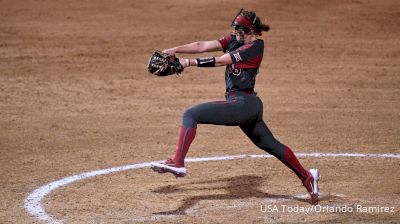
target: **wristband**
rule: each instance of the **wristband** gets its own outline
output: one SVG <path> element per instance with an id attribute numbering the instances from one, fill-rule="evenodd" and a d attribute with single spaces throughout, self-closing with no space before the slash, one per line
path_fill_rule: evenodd
<path id="1" fill-rule="evenodd" d="M 215 57 L 208 57 L 206 58 L 197 58 L 196 60 L 198 68 L 199 67 L 215 67 Z"/>

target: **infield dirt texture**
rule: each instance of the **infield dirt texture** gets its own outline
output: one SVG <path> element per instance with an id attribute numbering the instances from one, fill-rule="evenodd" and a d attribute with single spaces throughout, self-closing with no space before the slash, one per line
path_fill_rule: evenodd
<path id="1" fill-rule="evenodd" d="M 224 98 L 224 68 L 205 69 L 187 68 L 182 75 L 161 78 L 149 75 L 145 69 L 152 50 L 159 50 L 199 40 L 215 40 L 229 33 L 231 20 L 240 8 L 255 10 L 262 19 L 270 24 L 272 30 L 261 37 L 266 43 L 263 62 L 257 79 L 256 90 L 264 103 L 264 119 L 276 137 L 299 153 L 353 153 L 400 154 L 400 0 L 368 1 L 235 1 L 215 0 L 193 1 L 139 1 L 121 0 L 112 1 L 8 0 L 0 3 L 0 223 L 43 223 L 37 217 L 30 215 L 24 207 L 25 200 L 32 191 L 55 180 L 89 171 L 167 159 L 174 153 L 183 110 L 195 104 Z M 188 163 L 188 177 L 177 179 L 171 175 L 160 175 L 148 169 L 137 169 L 94 177 L 63 186 L 44 197 L 41 203 L 47 214 L 66 223 L 272 223 L 355 222 L 359 223 L 400 222 L 400 158 L 300 157 L 300 161 L 308 168 L 319 167 L 322 176 L 320 205 L 328 208 L 348 206 L 354 208 L 354 212 L 305 212 L 300 210 L 312 207 L 303 198 L 305 191 L 295 175 L 275 158 L 266 158 Z M 237 127 L 201 125 L 187 157 L 205 157 L 265 153 L 255 147 Z M 357 211 L 357 206 L 379 210 Z M 381 211 L 387 207 L 394 208 L 392 212 Z M 269 206 L 278 210 L 266 211 Z"/>

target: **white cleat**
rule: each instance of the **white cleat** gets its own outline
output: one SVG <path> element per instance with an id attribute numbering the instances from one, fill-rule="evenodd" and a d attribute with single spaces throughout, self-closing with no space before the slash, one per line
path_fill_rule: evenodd
<path id="1" fill-rule="evenodd" d="M 308 173 L 309 173 L 308 177 L 306 179 L 303 183 L 303 184 L 306 188 L 309 194 L 310 194 L 311 204 L 315 204 L 318 202 L 319 198 L 319 188 L 318 184 L 320 177 L 320 175 L 318 169 L 310 169 Z"/>
<path id="2" fill-rule="evenodd" d="M 168 172 L 173 174 L 177 177 L 182 177 L 186 176 L 187 172 L 187 169 L 184 167 L 177 167 L 177 166 L 173 160 L 170 159 L 162 163 L 156 163 L 154 162 L 150 164 L 151 169 L 156 172 L 161 173 L 166 173 Z"/>

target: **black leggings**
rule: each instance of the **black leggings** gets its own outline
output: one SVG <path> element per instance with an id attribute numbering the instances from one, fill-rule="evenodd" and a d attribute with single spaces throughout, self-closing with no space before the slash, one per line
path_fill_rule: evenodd
<path id="1" fill-rule="evenodd" d="M 284 148 L 285 146 L 275 139 L 271 132 L 263 120 L 262 116 L 263 112 L 263 104 L 259 97 L 253 94 L 238 91 L 227 97 L 226 101 L 217 101 L 200 104 L 192 107 L 185 111 L 183 115 L 183 126 L 186 128 L 193 128 L 197 127 L 197 124 L 208 124 L 232 126 L 239 126 L 242 130 L 251 140 L 255 145 L 267 152 L 279 158 L 283 158 Z"/>

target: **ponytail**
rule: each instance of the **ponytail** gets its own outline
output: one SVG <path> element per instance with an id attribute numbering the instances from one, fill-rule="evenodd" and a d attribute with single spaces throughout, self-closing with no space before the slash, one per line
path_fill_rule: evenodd
<path id="1" fill-rule="evenodd" d="M 268 32 L 270 28 L 268 24 L 266 24 L 262 23 L 260 19 L 256 14 L 255 12 L 251 11 L 242 11 L 241 14 L 242 15 L 248 19 L 250 21 L 252 21 L 252 25 L 254 30 L 257 35 L 262 35 L 262 32 Z"/>
<path id="2" fill-rule="evenodd" d="M 259 28 L 261 31 L 268 32 L 270 28 L 269 25 L 265 24 L 263 24 L 261 23 Z"/>
<path id="3" fill-rule="evenodd" d="M 254 23 L 253 22 L 254 29 L 257 35 L 262 35 L 262 32 L 268 32 L 270 28 L 268 24 L 266 24 L 262 23 L 259 17 L 257 16 L 255 16 Z"/>

